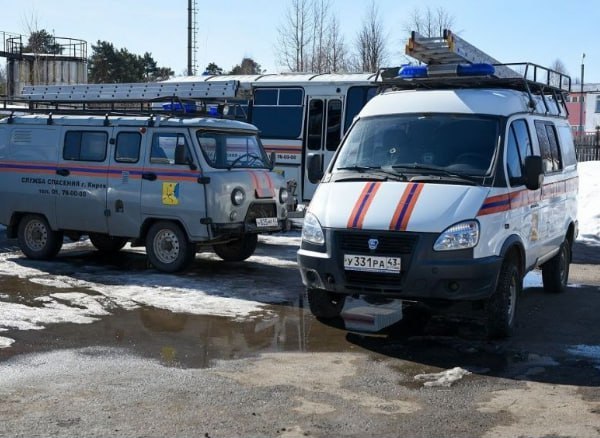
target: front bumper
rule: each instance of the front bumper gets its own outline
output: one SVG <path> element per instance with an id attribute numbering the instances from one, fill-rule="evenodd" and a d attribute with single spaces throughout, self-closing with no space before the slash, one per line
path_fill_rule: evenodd
<path id="1" fill-rule="evenodd" d="M 502 262 L 501 257 L 496 256 L 474 259 L 472 249 L 464 250 L 436 252 L 431 248 L 439 235 L 431 233 L 415 233 L 339 230 L 326 230 L 327 250 L 323 252 L 303 242 L 297 256 L 303 282 L 306 287 L 326 290 L 343 294 L 381 296 L 420 301 L 435 300 L 477 300 L 489 297 L 495 289 Z M 344 254 L 380 255 L 401 257 L 402 271 L 398 274 L 386 274 L 344 270 L 343 263 Z M 380 251 L 370 251 L 366 242 L 373 237 L 385 243 Z"/>

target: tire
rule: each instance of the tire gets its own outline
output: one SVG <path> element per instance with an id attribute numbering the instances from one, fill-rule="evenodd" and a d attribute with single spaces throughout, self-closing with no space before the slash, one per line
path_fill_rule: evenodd
<path id="1" fill-rule="evenodd" d="M 216 254 L 222 259 L 226 261 L 242 261 L 247 259 L 256 251 L 258 234 L 245 234 L 239 239 L 223 244 L 213 245 L 213 248 Z"/>
<path id="2" fill-rule="evenodd" d="M 487 333 L 489 338 L 502 338 L 510 336 L 514 328 L 517 311 L 517 300 L 522 288 L 522 279 L 515 258 L 508 258 L 503 263 L 495 292 L 485 301 L 486 325 Z"/>
<path id="3" fill-rule="evenodd" d="M 34 214 L 27 214 L 20 220 L 18 228 L 18 241 L 21 251 L 29 258 L 39 260 L 45 260 L 52 259 L 60 251 L 63 241 L 63 236 L 62 232 L 54 231 L 51 229 L 46 219 L 42 215 Z"/>
<path id="4" fill-rule="evenodd" d="M 551 259 L 542 265 L 542 276 L 544 291 L 552 293 L 563 293 L 567 288 L 567 284 L 571 259 L 571 248 L 569 240 L 565 240 L 561 245 L 559 252 Z"/>
<path id="5" fill-rule="evenodd" d="M 338 317 L 342 310 L 346 299 L 345 295 L 338 294 L 319 289 L 307 289 L 307 295 L 310 309 L 314 316 L 325 319 L 332 319 Z"/>
<path id="6" fill-rule="evenodd" d="M 186 234 L 178 224 L 168 221 L 160 221 L 153 224 L 148 231 L 146 238 L 146 250 L 150 263 L 158 270 L 169 273 L 181 271 L 188 267 L 194 259 L 196 250 L 195 245 L 188 239 Z"/>
<path id="7" fill-rule="evenodd" d="M 117 252 L 122 249 L 125 245 L 127 243 L 128 239 L 121 237 L 114 237 L 104 234 L 89 233 L 89 238 L 91 242 L 98 251 L 105 253 L 113 253 Z"/>

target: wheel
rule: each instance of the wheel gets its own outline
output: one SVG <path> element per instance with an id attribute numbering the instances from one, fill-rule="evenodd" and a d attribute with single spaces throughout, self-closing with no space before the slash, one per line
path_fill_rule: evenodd
<path id="1" fill-rule="evenodd" d="M 517 299 L 522 287 L 522 281 L 518 266 L 514 258 L 509 258 L 504 261 L 500 272 L 497 286 L 495 292 L 487 299 L 485 304 L 486 322 L 487 333 L 490 338 L 500 338 L 510 336 L 514 328 L 517 306 Z"/>
<path id="2" fill-rule="evenodd" d="M 213 248 L 216 254 L 225 261 L 244 261 L 254 253 L 257 245 L 257 234 L 245 234 L 239 239 L 224 244 L 214 245 Z"/>
<path id="3" fill-rule="evenodd" d="M 150 228 L 146 237 L 146 251 L 151 264 L 160 271 L 169 272 L 176 272 L 185 269 L 193 261 L 196 250 L 195 245 L 188 239 L 186 234 L 178 224 L 168 221 L 160 221 L 153 224 Z"/>
<path id="4" fill-rule="evenodd" d="M 345 302 L 346 296 L 344 295 L 334 293 L 319 289 L 308 289 L 307 294 L 310 310 L 317 317 L 327 319 L 335 318 L 339 316 L 343 308 Z"/>
<path id="5" fill-rule="evenodd" d="M 117 252 L 123 248 L 127 242 L 127 239 L 122 237 L 114 237 L 104 234 L 89 233 L 89 238 L 94 247 L 101 252 L 108 253 L 112 253 Z"/>
<path id="6" fill-rule="evenodd" d="M 551 259 L 542 265 L 542 277 L 544 290 L 547 292 L 556 293 L 560 293 L 566 291 L 571 259 L 571 248 L 569 240 L 565 240 L 561 245 L 559 252 Z"/>
<path id="7" fill-rule="evenodd" d="M 18 242 L 21 250 L 28 258 L 42 260 L 47 260 L 53 258 L 60 251 L 63 241 L 63 236 L 62 232 L 54 231 L 51 229 L 47 221 L 42 215 L 32 214 L 28 214 L 23 217 L 19 223 L 18 230 Z"/>

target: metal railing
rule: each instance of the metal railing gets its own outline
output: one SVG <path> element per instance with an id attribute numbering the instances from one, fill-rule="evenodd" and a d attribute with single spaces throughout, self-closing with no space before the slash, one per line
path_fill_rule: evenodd
<path id="1" fill-rule="evenodd" d="M 83 40 L 63 37 L 52 36 L 47 43 L 47 47 L 35 48 L 37 47 L 27 47 L 28 43 L 28 37 L 23 35 L 0 31 L 0 56 L 19 59 L 24 56 L 28 57 L 37 56 L 44 56 L 48 57 L 53 56 L 58 57 L 71 58 L 83 61 L 87 61 L 87 42 Z"/>

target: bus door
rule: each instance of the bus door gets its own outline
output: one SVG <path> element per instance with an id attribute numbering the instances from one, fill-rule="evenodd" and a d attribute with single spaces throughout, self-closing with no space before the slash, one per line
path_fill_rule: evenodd
<path id="1" fill-rule="evenodd" d="M 343 103 L 341 97 L 331 97 L 307 96 L 306 123 L 303 146 L 302 163 L 303 173 L 302 200 L 306 201 L 311 199 L 317 186 L 311 183 L 308 179 L 306 171 L 306 158 L 309 153 L 317 154 L 321 155 L 323 167 L 326 167 L 333 156 L 341 140 L 342 114 L 342 107 Z"/>

